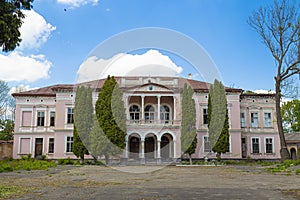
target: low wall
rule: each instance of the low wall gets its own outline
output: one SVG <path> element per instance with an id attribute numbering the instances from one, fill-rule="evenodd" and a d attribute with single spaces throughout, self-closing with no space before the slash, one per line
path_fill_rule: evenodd
<path id="1" fill-rule="evenodd" d="M 13 154 L 13 140 L 7 140 L 9 141 L 4 140 L 0 140 L 0 160 L 6 159 L 8 158 L 12 158 Z"/>

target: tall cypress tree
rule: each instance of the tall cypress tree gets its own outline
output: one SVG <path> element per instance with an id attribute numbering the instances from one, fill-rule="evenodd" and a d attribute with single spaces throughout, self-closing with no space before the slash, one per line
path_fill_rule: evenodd
<path id="1" fill-rule="evenodd" d="M 120 153 L 122 149 L 125 145 L 126 127 L 126 120 L 124 104 L 122 100 L 122 94 L 119 88 L 118 88 L 116 80 L 112 77 L 108 76 L 108 77 L 103 85 L 99 94 L 98 99 L 96 103 L 96 116 L 100 127 L 103 132 L 112 144 L 119 148 L 119 151 L 112 147 L 107 149 L 104 153 L 106 162 L 108 164 L 110 155 L 115 155 Z M 114 114 L 113 111 L 112 106 L 114 106 Z M 115 89 L 115 94 L 114 92 Z"/>
<path id="2" fill-rule="evenodd" d="M 75 103 L 74 114 L 74 125 L 73 146 L 73 153 L 78 157 L 80 157 L 82 163 L 84 160 L 84 155 L 89 153 L 86 147 L 87 146 L 89 146 L 89 137 L 93 124 L 93 115 L 92 94 L 92 89 L 90 88 L 86 88 L 83 86 L 81 86 L 77 88 L 76 93 Z"/>
<path id="3" fill-rule="evenodd" d="M 221 154 L 229 151 L 229 128 L 228 115 L 226 95 L 224 85 L 219 81 L 215 80 L 213 85 L 211 85 L 209 94 L 208 105 L 208 120 L 209 136 L 209 140 L 212 147 L 212 150 L 217 153 L 216 157 L 220 160 Z"/>
<path id="4" fill-rule="evenodd" d="M 182 152 L 183 152 L 189 156 L 190 165 L 191 163 L 192 165 L 192 160 L 191 155 L 196 152 L 195 151 L 197 146 L 196 123 L 196 116 L 195 103 L 193 97 L 192 99 L 193 93 L 194 93 L 192 88 L 186 84 L 185 84 L 183 89 L 182 96 L 182 114 L 181 135 L 181 148 Z"/>

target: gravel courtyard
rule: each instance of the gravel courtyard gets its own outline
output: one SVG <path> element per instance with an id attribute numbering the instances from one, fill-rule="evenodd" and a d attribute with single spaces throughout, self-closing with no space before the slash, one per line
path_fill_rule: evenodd
<path id="1" fill-rule="evenodd" d="M 209 167 L 205 166 L 197 167 L 183 167 L 169 166 L 165 167 L 153 166 L 132 166 L 111 168 L 102 166 L 59 166 L 45 171 L 23 171 L 0 174 L 0 184 L 8 186 L 17 186 L 26 189 L 26 192 L 13 197 L 12 199 L 87 199 L 300 199 L 300 175 L 272 174 L 266 173 L 262 167 L 254 166 L 233 166 Z M 130 171 L 133 173 L 123 172 L 123 171 Z"/>

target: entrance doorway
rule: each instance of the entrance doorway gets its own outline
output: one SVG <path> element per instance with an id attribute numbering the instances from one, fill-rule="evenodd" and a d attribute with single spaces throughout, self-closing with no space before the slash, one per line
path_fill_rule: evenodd
<path id="1" fill-rule="evenodd" d="M 242 158 L 246 158 L 247 156 L 247 145 L 246 138 L 241 138 L 241 143 L 242 147 L 241 145 L 242 151 Z"/>
<path id="2" fill-rule="evenodd" d="M 36 138 L 35 141 L 35 158 L 40 158 L 42 156 L 43 150 L 43 138 Z"/>
<path id="3" fill-rule="evenodd" d="M 134 136 L 132 136 L 131 138 L 130 136 L 130 141 L 129 158 L 135 159 L 139 159 L 139 149 L 140 139 L 138 137 Z"/>
<path id="4" fill-rule="evenodd" d="M 292 160 L 296 160 L 297 159 L 296 156 L 296 152 L 295 148 L 291 148 L 290 150 L 291 158 Z"/>
<path id="5" fill-rule="evenodd" d="M 154 136 L 148 136 L 150 137 L 146 137 L 145 140 L 145 158 L 148 159 L 154 159 L 155 149 L 155 140 Z"/>

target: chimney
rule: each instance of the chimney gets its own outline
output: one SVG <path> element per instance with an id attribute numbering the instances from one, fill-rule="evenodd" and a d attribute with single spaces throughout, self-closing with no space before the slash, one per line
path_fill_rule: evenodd
<path id="1" fill-rule="evenodd" d="M 188 74 L 188 79 L 191 80 L 192 80 L 193 77 L 191 73 Z"/>

